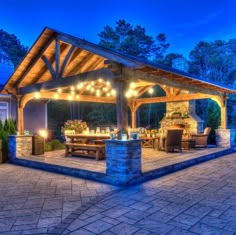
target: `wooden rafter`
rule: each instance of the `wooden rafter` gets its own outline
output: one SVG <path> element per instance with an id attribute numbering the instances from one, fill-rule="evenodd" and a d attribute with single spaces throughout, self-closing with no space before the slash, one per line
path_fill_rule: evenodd
<path id="1" fill-rule="evenodd" d="M 36 63 L 41 57 L 43 54 L 53 41 L 54 39 L 54 37 L 53 37 L 49 40 L 48 41 L 42 50 L 40 51 L 39 52 L 37 55 L 32 61 L 24 72 L 18 79 L 14 87 L 19 87 L 21 86 L 21 82 L 23 81 L 26 76 L 31 70 Z"/>
<path id="2" fill-rule="evenodd" d="M 159 84 L 167 85 L 168 86 L 177 88 L 194 92 L 199 93 L 203 93 L 211 95 L 222 96 L 223 94 L 222 92 L 211 89 L 206 88 L 208 87 L 198 86 L 200 87 L 195 86 L 191 86 L 182 82 L 171 80 L 161 76 L 157 76 L 149 73 L 141 72 L 143 71 L 132 70 L 128 68 L 125 68 L 124 71 L 125 75 L 127 79 L 131 79 L 134 77 L 141 79 L 145 81 L 152 82 Z"/>
<path id="3" fill-rule="evenodd" d="M 69 62 L 70 59 L 75 49 L 75 48 L 74 46 L 70 46 L 70 48 L 62 64 L 59 74 L 59 78 L 62 77 L 64 72 L 65 68 Z"/>

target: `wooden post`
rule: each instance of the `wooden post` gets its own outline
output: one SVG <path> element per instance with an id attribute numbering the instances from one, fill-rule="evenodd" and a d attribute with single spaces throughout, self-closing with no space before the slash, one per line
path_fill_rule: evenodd
<path id="1" fill-rule="evenodd" d="M 132 118 L 132 126 L 131 124 L 132 128 L 136 128 L 136 110 L 131 110 Z"/>
<path id="2" fill-rule="evenodd" d="M 227 127 L 227 101 L 226 98 L 221 106 L 221 127 L 222 129 L 226 129 Z"/>
<path id="3" fill-rule="evenodd" d="M 18 105 L 18 109 L 17 118 L 18 116 L 17 121 L 17 125 L 19 133 L 20 134 L 22 134 L 20 135 L 24 134 L 24 123 L 23 112 L 23 108 Z"/>
<path id="4" fill-rule="evenodd" d="M 125 96 L 125 92 L 127 87 L 127 81 L 121 78 L 115 81 L 116 83 L 116 99 L 117 117 L 117 125 L 118 131 L 125 130 L 127 130 L 128 126 L 128 105 L 127 100 Z"/>
<path id="5" fill-rule="evenodd" d="M 131 126 L 132 128 L 136 128 L 137 123 L 137 119 L 136 112 L 139 106 L 137 105 L 135 100 L 132 100 L 132 101 L 129 105 L 131 112 Z"/>

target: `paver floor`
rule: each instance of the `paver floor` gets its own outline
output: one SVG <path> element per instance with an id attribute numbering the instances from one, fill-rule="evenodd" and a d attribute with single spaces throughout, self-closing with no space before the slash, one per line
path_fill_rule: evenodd
<path id="1" fill-rule="evenodd" d="M 0 230 L 1 234 L 40 234 L 87 235 L 102 234 L 110 235 L 119 234 L 123 235 L 128 234 L 166 234 L 170 235 L 177 234 L 214 234 L 225 235 L 229 234 L 236 235 L 236 153 L 209 161 L 151 181 L 127 188 L 121 188 L 91 181 L 7 164 L 0 165 Z"/>
<path id="2" fill-rule="evenodd" d="M 183 150 L 183 152 L 177 152 L 167 153 L 163 151 L 158 151 L 151 148 L 142 148 L 142 172 L 146 172 L 162 167 L 170 165 L 188 160 L 193 159 L 206 155 L 224 150 L 224 148 L 217 147 L 213 148 L 198 148 L 187 150 Z M 74 157 L 70 157 L 64 158 L 65 150 L 56 150 L 58 151 L 45 152 L 45 155 L 34 155 L 27 157 L 19 157 L 28 160 L 38 161 L 40 162 L 75 168 L 104 173 L 106 173 L 106 160 L 95 161 L 94 158 L 79 157 L 72 156 Z"/>

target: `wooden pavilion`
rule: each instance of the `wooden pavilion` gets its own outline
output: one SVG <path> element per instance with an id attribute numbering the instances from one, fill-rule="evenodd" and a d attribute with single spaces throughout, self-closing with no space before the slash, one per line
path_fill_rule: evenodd
<path id="1" fill-rule="evenodd" d="M 173 68 L 168 67 L 118 53 L 70 35 L 46 27 L 42 32 L 25 57 L 16 69 L 3 88 L 2 93 L 13 95 L 17 101 L 17 119 L 18 129 L 20 133 L 24 133 L 24 109 L 28 102 L 36 98 L 48 100 L 52 99 L 69 100 L 84 102 L 115 103 L 117 107 L 117 125 L 118 129 L 123 129 L 128 127 L 128 106 L 132 114 L 132 127 L 136 127 L 136 112 L 139 106 L 151 103 L 166 102 L 185 101 L 209 98 L 215 100 L 219 105 L 221 109 L 221 126 L 224 130 L 227 126 L 226 120 L 227 112 L 226 107 L 227 93 L 236 94 L 235 90 L 197 77 Z M 140 98 L 146 92 L 152 87 L 158 85 L 165 91 L 166 96 L 160 97 Z M 179 91 L 188 90 L 189 94 L 184 94 Z"/>

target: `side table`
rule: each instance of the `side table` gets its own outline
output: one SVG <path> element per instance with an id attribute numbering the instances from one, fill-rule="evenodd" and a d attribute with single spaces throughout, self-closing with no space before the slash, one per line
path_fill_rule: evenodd
<path id="1" fill-rule="evenodd" d="M 189 150 L 190 149 L 195 147 L 195 140 L 190 138 L 191 139 L 182 139 L 182 148 L 185 149 Z"/>

